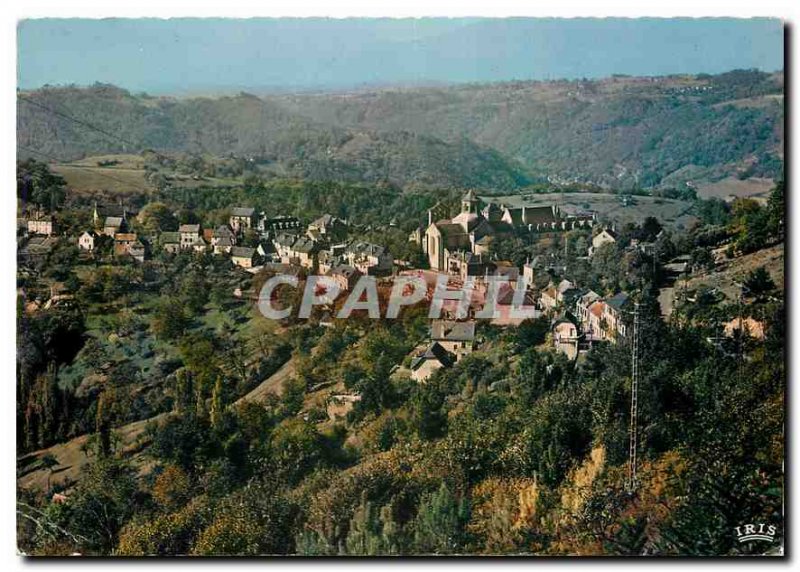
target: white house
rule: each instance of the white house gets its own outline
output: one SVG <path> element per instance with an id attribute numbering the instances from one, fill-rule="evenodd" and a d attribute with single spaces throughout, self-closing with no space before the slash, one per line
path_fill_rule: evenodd
<path id="1" fill-rule="evenodd" d="M 80 235 L 78 241 L 78 245 L 80 249 L 88 252 L 92 252 L 95 248 L 97 238 L 97 234 L 93 231 L 87 231 Z"/>

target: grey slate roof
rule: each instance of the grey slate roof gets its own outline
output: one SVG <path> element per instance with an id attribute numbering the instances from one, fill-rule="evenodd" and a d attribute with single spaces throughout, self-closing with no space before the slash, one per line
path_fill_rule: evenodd
<path id="1" fill-rule="evenodd" d="M 616 310 L 622 309 L 630 300 L 629 296 L 625 292 L 621 292 L 609 298 L 605 301 L 607 305 Z"/>
<path id="2" fill-rule="evenodd" d="M 233 231 L 226 225 L 220 225 L 214 232 L 214 238 L 229 237 L 233 237 L 234 235 Z"/>
<path id="3" fill-rule="evenodd" d="M 238 246 L 231 249 L 231 253 L 232 257 L 248 258 L 252 258 L 255 253 L 255 249 L 247 247 Z"/>
<path id="4" fill-rule="evenodd" d="M 475 337 L 475 321 L 469 321 L 435 320 L 431 326 L 432 333 L 431 338 L 435 340 L 460 341 L 472 341 Z"/>
<path id="5" fill-rule="evenodd" d="M 416 357 L 412 360 L 411 367 L 412 370 L 417 370 L 426 360 L 437 360 L 445 367 L 450 367 L 455 363 L 455 359 L 453 355 L 442 347 L 439 343 L 433 342 L 422 355 Z"/>

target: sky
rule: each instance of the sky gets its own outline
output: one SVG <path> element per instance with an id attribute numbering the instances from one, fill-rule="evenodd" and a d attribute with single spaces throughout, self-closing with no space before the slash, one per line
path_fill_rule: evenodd
<path id="1" fill-rule="evenodd" d="M 651 75 L 718 73 L 744 67 L 772 71 L 783 69 L 783 23 L 776 19 L 537 19 L 533 18 L 332 19 L 25 19 L 18 24 L 18 87 L 26 90 L 48 85 L 110 83 L 132 91 L 159 94 L 245 90 L 262 91 L 342 89 L 381 85 L 482 82 L 539 79 L 603 78 L 614 74 Z"/>

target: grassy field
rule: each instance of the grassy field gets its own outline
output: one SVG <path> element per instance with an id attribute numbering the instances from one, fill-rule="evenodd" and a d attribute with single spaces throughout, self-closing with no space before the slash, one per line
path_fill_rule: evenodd
<path id="1" fill-rule="evenodd" d="M 732 196 L 737 197 L 749 197 L 762 202 L 766 201 L 774 185 L 773 179 L 757 178 L 750 178 L 745 180 L 741 180 L 731 177 L 716 182 L 700 185 L 697 190 L 698 197 L 705 199 L 715 197 L 724 200 Z"/>
<path id="2" fill-rule="evenodd" d="M 145 171 L 140 168 L 131 168 L 116 166 L 101 167 L 97 166 L 87 166 L 76 164 L 56 164 L 51 166 L 52 170 L 64 178 L 71 193 L 91 195 L 101 192 L 118 195 L 122 197 L 140 194 L 151 191 L 152 187 L 146 181 L 144 177 Z"/>
<path id="3" fill-rule="evenodd" d="M 93 195 L 101 191 L 108 194 L 124 197 L 153 191 L 153 186 L 145 180 L 144 159 L 140 155 L 126 154 L 87 157 L 73 162 L 51 165 L 52 170 L 64 177 L 71 192 L 81 195 Z M 242 182 L 235 178 L 201 177 L 172 173 L 163 173 L 169 177 L 169 185 L 178 188 L 193 188 L 205 186 L 220 187 L 235 187 Z"/>
<path id="4" fill-rule="evenodd" d="M 693 203 L 686 201 L 640 196 L 635 196 L 628 205 L 623 205 L 619 195 L 600 193 L 543 193 L 536 194 L 481 197 L 482 199 L 505 204 L 511 207 L 545 205 L 553 204 L 566 205 L 596 212 L 601 221 L 621 225 L 628 223 L 641 223 L 647 216 L 654 216 L 667 226 L 682 228 L 690 226 L 698 219 L 690 213 Z"/>

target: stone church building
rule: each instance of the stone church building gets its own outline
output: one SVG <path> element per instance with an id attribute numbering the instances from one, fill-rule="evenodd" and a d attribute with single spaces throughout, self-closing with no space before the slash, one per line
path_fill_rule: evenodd
<path id="1" fill-rule="evenodd" d="M 470 190 L 462 197 L 460 212 L 452 219 L 443 218 L 440 204 L 428 211 L 428 225 L 421 239 L 424 251 L 427 255 L 431 269 L 461 275 L 482 275 L 488 262 L 489 247 L 492 241 L 511 235 L 515 229 L 525 229 L 531 232 L 558 232 L 586 226 L 591 227 L 595 220 L 594 213 L 582 213 L 562 212 L 558 205 L 538 205 L 511 207 L 493 202 L 484 205 L 474 191 Z"/>

